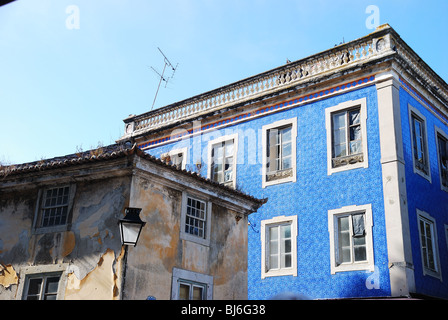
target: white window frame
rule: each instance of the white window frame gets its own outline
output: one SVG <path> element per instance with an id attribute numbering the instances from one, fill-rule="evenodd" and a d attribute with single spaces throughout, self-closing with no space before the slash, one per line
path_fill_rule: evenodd
<path id="1" fill-rule="evenodd" d="M 217 138 L 208 142 L 208 161 L 207 178 L 210 179 L 212 178 L 212 170 L 211 166 L 212 162 L 212 150 L 214 145 L 223 143 L 224 142 L 231 140 L 233 140 L 234 149 L 233 152 L 233 164 L 232 162 L 233 170 L 232 174 L 233 176 L 233 180 L 229 183 L 223 183 L 226 185 L 236 188 L 237 173 L 237 164 L 238 142 L 238 134 L 230 134 L 232 135 L 228 135 Z"/>
<path id="2" fill-rule="evenodd" d="M 438 246 L 437 227 L 436 220 L 426 212 L 418 209 L 416 209 L 417 213 L 417 222 L 419 233 L 419 239 L 422 265 L 423 275 L 428 275 L 436 278 L 442 281 L 442 277 L 440 265 L 440 259 Z M 430 225 L 432 233 L 431 234 L 431 240 L 433 245 L 433 249 L 432 247 L 435 263 L 435 271 L 425 266 L 425 259 L 423 249 L 423 245 L 421 237 L 422 235 L 422 231 L 420 225 L 421 221 Z"/>
<path id="3" fill-rule="evenodd" d="M 261 221 L 261 244 L 262 249 L 261 266 L 261 280 L 267 277 L 278 276 L 286 276 L 288 275 L 297 276 L 297 231 L 297 214 L 292 216 L 278 216 L 271 219 Z M 268 256 L 267 252 L 268 248 L 269 235 L 268 228 L 275 226 L 283 225 L 286 224 L 291 224 L 291 267 L 287 268 L 281 268 L 270 270 L 268 268 L 267 258 Z"/>
<path id="4" fill-rule="evenodd" d="M 412 106 L 413 105 L 408 104 L 409 118 L 410 133 L 411 145 L 411 153 L 413 165 L 413 172 L 421 176 L 426 179 L 431 183 L 431 171 L 429 155 L 428 144 L 427 123 L 426 118 L 419 110 Z M 428 173 L 425 173 L 421 170 L 417 168 L 415 159 L 414 150 L 413 128 L 414 126 L 412 118 L 415 117 L 422 121 L 424 128 L 423 132 L 424 136 L 424 155 L 426 158 L 426 162 Z"/>
<path id="5" fill-rule="evenodd" d="M 347 101 L 341 103 L 335 106 L 331 107 L 325 109 L 325 117 L 327 152 L 327 175 L 331 175 L 338 172 L 360 168 L 368 168 L 368 158 L 367 115 L 367 108 L 366 97 L 360 99 Z M 359 105 L 360 111 L 362 149 L 363 161 L 350 164 L 348 164 L 333 168 L 333 150 L 332 117 L 333 114 L 357 107 Z"/>
<path id="6" fill-rule="evenodd" d="M 205 292 L 203 295 L 204 300 L 213 300 L 213 276 L 187 270 L 181 269 L 174 267 L 173 269 L 172 276 L 171 299 L 174 300 L 179 300 L 179 288 L 181 283 L 187 283 L 193 286 L 199 286 L 205 288 Z"/>
<path id="7" fill-rule="evenodd" d="M 174 149 L 162 154 L 160 157 L 162 160 L 168 156 L 172 157 L 174 155 L 182 154 L 182 164 L 180 169 L 184 170 L 186 169 L 186 165 L 188 162 L 188 147 L 183 147 L 185 148 Z"/>
<path id="8" fill-rule="evenodd" d="M 296 155 L 297 137 L 297 117 L 288 119 L 280 120 L 262 127 L 262 188 L 273 185 L 289 182 L 296 182 L 296 167 L 297 159 Z M 267 154 L 268 138 L 267 131 L 273 129 L 287 126 L 291 124 L 291 162 L 292 176 L 290 176 L 270 181 L 267 181 L 266 177 L 267 173 Z"/>
<path id="9" fill-rule="evenodd" d="M 181 220 L 181 224 L 180 237 L 181 239 L 190 241 L 207 246 L 211 245 L 210 244 L 211 217 L 212 203 L 196 195 L 191 193 L 183 192 L 182 197 Z M 205 202 L 206 207 L 205 210 L 205 228 L 204 237 L 201 237 L 185 232 L 185 228 L 187 215 L 187 208 L 188 198 Z"/>
<path id="10" fill-rule="evenodd" d="M 442 183 L 442 169 L 440 165 L 441 161 L 440 155 L 441 155 L 439 148 L 439 142 L 438 144 L 439 135 L 447 141 L 448 144 L 448 134 L 447 134 L 440 128 L 436 126 L 435 127 L 435 136 L 436 140 L 437 156 L 439 172 L 440 186 L 442 191 L 443 190 L 446 192 L 448 192 L 448 186 L 444 186 Z"/>
<path id="11" fill-rule="evenodd" d="M 356 205 L 343 207 L 331 210 L 328 211 L 328 228 L 330 240 L 330 258 L 331 274 L 335 274 L 336 272 L 340 272 L 362 270 L 366 270 L 373 272 L 375 267 L 374 266 L 373 231 L 372 208 L 370 203 L 365 205 Z M 336 238 L 338 233 L 337 219 L 344 216 L 359 214 L 363 212 L 365 219 L 365 226 L 366 256 L 367 260 L 362 262 L 356 262 L 337 264 L 337 258 L 338 242 Z"/>

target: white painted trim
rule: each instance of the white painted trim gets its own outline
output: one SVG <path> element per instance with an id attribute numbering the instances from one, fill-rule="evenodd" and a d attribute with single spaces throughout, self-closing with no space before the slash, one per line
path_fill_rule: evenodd
<path id="1" fill-rule="evenodd" d="M 440 262 L 440 258 L 438 246 L 437 227 L 436 220 L 426 212 L 418 209 L 416 209 L 417 215 L 417 222 L 419 234 L 419 238 L 422 268 L 423 274 L 424 276 L 428 275 L 436 278 L 442 281 L 442 276 Z M 426 268 L 424 265 L 423 248 L 421 240 L 421 234 L 420 221 L 428 222 L 432 223 L 433 228 L 432 241 L 434 245 L 434 257 L 436 261 L 435 265 L 437 269 L 436 272 L 432 270 Z"/>
<path id="2" fill-rule="evenodd" d="M 261 251 L 262 255 L 261 260 L 261 280 L 267 277 L 276 276 L 283 276 L 288 275 L 297 276 L 297 236 L 298 232 L 297 219 L 297 215 L 291 216 L 278 216 L 268 220 L 261 220 Z M 271 226 L 280 224 L 285 223 L 291 223 L 291 251 L 292 266 L 289 268 L 280 269 L 276 270 L 267 270 L 266 256 L 266 252 L 267 248 L 266 243 L 268 239 L 266 237 L 266 229 Z"/>
<path id="3" fill-rule="evenodd" d="M 343 102 L 335 106 L 331 107 L 325 109 L 325 117 L 327 152 L 327 174 L 330 175 L 334 173 L 358 168 L 368 168 L 368 148 L 367 139 L 368 141 L 366 124 L 367 122 L 367 110 L 366 97 L 359 99 L 355 100 L 351 100 Z M 363 162 L 359 162 L 352 164 L 348 164 L 337 168 L 333 168 L 332 163 L 332 122 L 331 115 L 336 112 L 342 111 L 360 105 L 361 127 L 362 142 L 363 154 Z"/>
<path id="4" fill-rule="evenodd" d="M 297 117 L 292 118 L 280 120 L 264 126 L 262 128 L 262 184 L 262 188 L 272 185 L 288 182 L 296 182 L 296 174 L 297 158 L 296 154 L 297 138 Z M 284 126 L 292 124 L 291 133 L 291 142 L 292 146 L 291 153 L 292 170 L 293 174 L 292 177 L 288 177 L 271 181 L 266 181 L 266 173 L 267 159 L 266 155 L 267 151 L 267 132 L 268 130 Z"/>
<path id="5" fill-rule="evenodd" d="M 365 205 L 353 205 L 331 210 L 328 211 L 328 228 L 330 240 L 330 258 L 331 274 L 338 272 L 361 270 L 367 270 L 373 272 L 374 268 L 373 232 L 372 208 L 370 203 Z M 344 264 L 337 265 L 336 260 L 336 253 L 337 247 L 335 239 L 337 232 L 337 224 L 336 219 L 341 216 L 351 215 L 358 213 L 365 213 L 365 219 L 366 243 L 367 262 Z"/>
<path id="6" fill-rule="evenodd" d="M 448 141 L 448 134 L 447 134 L 440 128 L 436 126 L 434 126 L 435 128 L 435 139 L 437 154 L 437 165 L 439 173 L 439 177 L 441 190 L 448 192 L 448 187 L 443 186 L 442 182 L 442 178 L 440 164 L 440 153 L 438 141 L 438 135 L 442 136 L 444 138 Z"/>
<path id="7" fill-rule="evenodd" d="M 212 202 L 206 200 L 183 191 L 182 195 L 181 218 L 181 224 L 180 237 L 181 239 L 197 243 L 206 246 L 210 246 L 210 234 L 212 219 L 211 221 Z M 187 205 L 187 199 L 190 198 L 196 199 L 206 203 L 206 220 L 205 235 L 203 239 L 199 237 L 185 232 L 185 228 Z"/>
<path id="8" fill-rule="evenodd" d="M 212 146 L 216 144 L 231 140 L 233 140 L 234 144 L 233 161 L 233 166 L 234 170 L 233 175 L 233 179 L 232 184 L 233 188 L 236 188 L 237 174 L 237 165 L 238 143 L 238 134 L 236 133 L 234 134 L 226 135 L 215 139 L 208 142 L 208 146 L 207 167 L 207 178 L 211 180 L 211 163 L 212 161 L 211 156 L 212 150 Z"/>
<path id="9" fill-rule="evenodd" d="M 429 156 L 428 143 L 427 124 L 426 117 L 416 108 L 409 104 L 408 103 L 409 126 L 410 130 L 411 148 L 411 152 L 413 167 L 413 172 L 421 176 L 426 179 L 432 184 L 431 175 L 431 169 Z M 413 127 L 412 116 L 413 114 L 424 122 L 425 148 L 425 154 L 427 162 L 428 168 L 428 174 L 426 174 L 420 170 L 417 169 L 415 163 L 414 150 L 413 131 Z"/>

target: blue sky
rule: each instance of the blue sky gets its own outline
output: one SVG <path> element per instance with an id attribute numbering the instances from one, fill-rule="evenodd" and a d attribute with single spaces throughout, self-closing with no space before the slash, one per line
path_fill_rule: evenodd
<path id="1" fill-rule="evenodd" d="M 0 8 L 0 162 L 12 164 L 28 162 L 73 153 L 79 148 L 87 150 L 100 144 L 109 145 L 123 134 L 124 126 L 122 120 L 130 114 L 139 114 L 150 110 L 160 80 L 151 67 L 161 72 L 164 65 L 163 57 L 157 48 L 161 49 L 174 65 L 179 64 L 176 72 L 165 88 L 163 83 L 157 97 L 155 109 L 285 64 L 286 59 L 293 61 L 330 48 L 344 40 L 348 42 L 374 31 L 367 27 L 366 20 L 373 14 L 365 9 L 371 4 L 379 8 L 379 24 L 389 23 L 429 66 L 448 83 L 448 65 L 446 57 L 448 50 L 448 0 L 387 0 L 341 0 L 337 1 L 317 0 L 172 0 L 163 1 L 143 0 L 124 1 L 114 0 L 18 0 Z M 79 28 L 72 28 L 74 13 L 79 19 Z M 78 15 L 70 9 L 75 6 Z"/>

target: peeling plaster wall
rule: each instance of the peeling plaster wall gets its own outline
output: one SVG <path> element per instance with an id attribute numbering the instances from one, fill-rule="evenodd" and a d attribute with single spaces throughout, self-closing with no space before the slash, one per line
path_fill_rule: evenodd
<path id="1" fill-rule="evenodd" d="M 131 205 L 142 208 L 141 219 L 147 222 L 142 231 L 138 246 L 129 248 L 126 276 L 126 299 L 143 299 L 151 295 L 159 299 L 170 299 L 172 279 L 172 271 L 174 267 L 213 276 L 214 280 L 213 299 L 247 299 L 247 217 L 241 214 L 243 218 L 237 223 L 235 217 L 236 213 L 215 204 L 212 205 L 211 224 L 211 239 L 209 247 L 193 242 L 180 239 L 182 191 L 154 182 L 150 178 L 135 175 L 131 195 Z"/>
<path id="2" fill-rule="evenodd" d="M 60 176 L 46 177 L 45 183 L 36 183 L 33 179 L 16 190 L 10 188 L 4 193 L 0 186 L 0 300 L 22 299 L 27 275 L 57 272 L 62 274 L 57 298 L 70 300 L 105 299 L 145 299 L 150 295 L 160 299 L 170 299 L 173 267 L 213 276 L 213 299 L 247 299 L 247 216 L 233 211 L 215 203 L 223 195 L 211 193 L 201 194 L 199 182 L 184 188 L 177 180 L 169 180 L 138 169 L 123 175 L 79 176 L 60 182 Z M 68 226 L 65 231 L 60 229 L 46 232 L 32 227 L 39 204 L 39 196 L 46 187 L 54 187 L 68 184 L 75 187 Z M 213 202 L 211 216 L 208 225 L 211 229 L 210 244 L 206 245 L 180 239 L 181 226 L 182 192 L 186 191 L 200 193 L 205 200 Z M 146 223 L 136 247 L 129 247 L 127 257 L 121 243 L 117 222 L 124 214 L 124 207 L 142 207 L 141 217 Z M 122 289 L 123 264 L 126 260 L 126 275 L 123 294 Z M 234 219 L 238 215 L 240 220 Z"/>
<path id="3" fill-rule="evenodd" d="M 0 263 L 7 268 L 0 266 L 0 300 L 21 299 L 26 276 L 35 268 L 35 273 L 46 272 L 45 266 L 54 271 L 56 265 L 65 266 L 59 269 L 66 284 L 62 291 L 63 298 L 70 299 L 117 299 L 119 295 L 121 268 L 122 250 L 117 222 L 129 201 L 130 177 L 107 178 L 96 180 L 79 180 L 75 183 L 76 189 L 71 215 L 72 219 L 67 231 L 63 231 L 43 233 L 35 232 L 32 227 L 38 201 L 39 188 L 36 184 L 18 192 L 0 192 Z M 61 185 L 56 183 L 49 186 Z"/>

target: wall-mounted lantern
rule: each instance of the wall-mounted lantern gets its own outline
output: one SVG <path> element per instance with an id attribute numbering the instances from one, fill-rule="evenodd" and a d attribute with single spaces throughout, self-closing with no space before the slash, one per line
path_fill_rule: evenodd
<path id="1" fill-rule="evenodd" d="M 140 208 L 133 208 L 129 207 L 125 209 L 125 217 L 119 220 L 119 225 L 121 240 L 122 245 L 131 245 L 136 246 L 142 229 L 146 222 L 144 222 L 140 219 L 139 215 L 142 209 Z"/>

